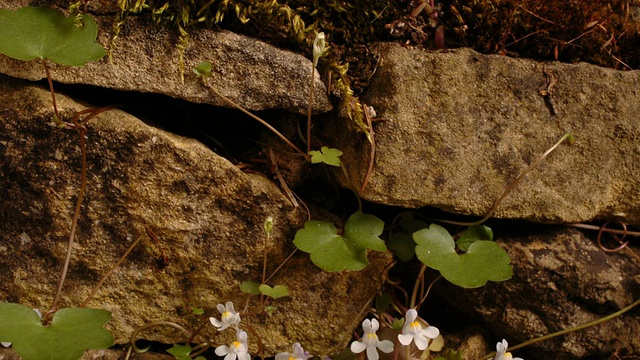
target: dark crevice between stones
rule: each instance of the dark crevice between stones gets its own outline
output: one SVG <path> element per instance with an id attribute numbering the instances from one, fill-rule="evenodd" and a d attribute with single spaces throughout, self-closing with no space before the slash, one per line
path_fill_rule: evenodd
<path id="1" fill-rule="evenodd" d="M 121 91 L 86 85 L 72 85 L 55 83 L 54 86 L 57 93 L 63 94 L 94 107 L 113 106 L 134 116 L 147 124 L 181 136 L 196 139 L 208 147 L 217 154 L 235 164 L 251 162 L 261 150 L 261 135 L 266 129 L 263 125 L 236 109 L 215 107 L 207 104 L 198 104 L 160 94 L 142 93 L 130 91 Z M 254 112 L 269 123 L 274 124 L 283 117 L 290 116 L 288 112 L 281 110 Z M 42 84 L 47 84 L 43 79 Z"/>

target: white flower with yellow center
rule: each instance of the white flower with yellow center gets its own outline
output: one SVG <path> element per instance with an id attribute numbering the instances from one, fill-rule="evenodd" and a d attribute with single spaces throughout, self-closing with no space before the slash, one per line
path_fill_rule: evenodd
<path id="1" fill-rule="evenodd" d="M 508 345 L 507 341 L 503 338 L 502 342 L 497 343 L 496 349 L 497 351 L 494 360 L 524 360 L 524 359 L 517 357 L 514 358 L 511 353 L 506 351 L 508 349 Z"/>
<path id="2" fill-rule="evenodd" d="M 210 317 L 210 322 L 220 331 L 224 330 L 231 326 L 237 329 L 237 327 L 241 320 L 239 313 L 235 311 L 233 303 L 229 300 L 225 305 L 219 304 L 217 306 L 218 311 L 221 313 L 221 319 L 220 321 L 213 317 Z"/>
<path id="3" fill-rule="evenodd" d="M 394 350 L 393 342 L 386 340 L 380 341 L 376 333 L 379 328 L 379 322 L 375 319 L 367 319 L 363 321 L 362 326 L 364 333 L 361 340 L 352 342 L 350 348 L 353 353 L 362 353 L 365 349 L 368 360 L 378 360 L 379 358 L 378 349 L 385 353 L 390 353 Z"/>
<path id="4" fill-rule="evenodd" d="M 228 346 L 224 345 L 220 346 L 215 349 L 215 354 L 219 356 L 224 356 L 224 360 L 236 360 L 236 358 L 239 360 L 251 360 L 250 353 L 249 355 L 248 350 L 247 335 L 245 331 L 239 330 L 237 333 L 237 339 Z"/>
<path id="5" fill-rule="evenodd" d="M 419 350 L 423 350 L 427 349 L 430 340 L 438 337 L 440 331 L 436 327 L 430 326 L 423 328 L 419 321 L 417 321 L 418 315 L 416 309 L 409 309 L 405 317 L 405 321 L 403 326 L 402 333 L 398 335 L 399 342 L 403 345 L 410 345 L 412 341 L 413 341 Z"/>
<path id="6" fill-rule="evenodd" d="M 293 352 L 291 353 L 287 352 L 279 353 L 275 356 L 275 360 L 306 360 L 313 357 L 309 355 L 309 353 L 304 351 L 304 350 L 299 343 L 294 343 L 293 346 Z"/>

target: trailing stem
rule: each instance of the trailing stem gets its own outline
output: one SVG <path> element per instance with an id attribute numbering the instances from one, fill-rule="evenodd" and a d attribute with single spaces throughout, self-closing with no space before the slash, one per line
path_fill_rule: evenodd
<path id="1" fill-rule="evenodd" d="M 311 156 L 304 152 L 295 145 L 288 139 L 272 126 L 264 120 L 245 109 L 221 93 L 211 85 L 205 77 L 203 77 L 203 81 L 206 86 L 218 96 L 223 100 L 265 126 L 297 152 L 305 157 L 305 159 L 309 159 Z"/>
<path id="2" fill-rule="evenodd" d="M 86 189 L 87 175 L 86 133 L 87 133 L 86 123 L 92 118 L 101 113 L 112 108 L 110 107 L 105 107 L 101 108 L 84 110 L 76 113 L 71 122 L 65 124 L 74 129 L 78 132 L 80 139 L 82 165 L 81 174 L 81 183 L 74 213 L 72 220 L 71 229 L 69 237 L 67 251 L 63 267 L 54 299 L 51 307 L 44 317 L 45 323 L 51 315 L 56 311 L 68 270 L 79 217 Z M 79 120 L 81 115 L 88 114 L 83 120 Z"/>
<path id="3" fill-rule="evenodd" d="M 50 77 L 50 72 L 46 62 L 46 59 L 42 58 L 42 63 L 45 70 L 51 95 L 52 95 L 52 99 L 54 114 L 54 119 L 56 123 L 61 123 L 62 121 L 57 108 L 57 105 L 55 93 L 51 76 Z"/>
<path id="4" fill-rule="evenodd" d="M 640 298 L 628 306 L 614 313 L 599 319 L 574 327 L 536 338 L 527 341 L 507 349 L 509 351 L 516 350 L 532 344 L 577 331 L 601 324 L 605 322 L 613 319 L 627 312 L 640 304 Z M 485 356 L 478 360 L 484 360 L 491 359 L 496 353 L 492 353 Z"/>

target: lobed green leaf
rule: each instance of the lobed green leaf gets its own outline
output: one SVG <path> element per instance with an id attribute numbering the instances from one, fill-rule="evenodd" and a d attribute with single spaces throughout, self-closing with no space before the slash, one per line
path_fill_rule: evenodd
<path id="1" fill-rule="evenodd" d="M 97 26 L 94 20 L 88 15 L 82 15 L 82 26 L 77 26 L 75 18 L 66 16 L 61 11 L 44 7 L 25 7 L 14 11 L 4 9 L 0 9 L 0 53 L 19 60 L 47 59 L 61 65 L 76 66 L 84 66 L 87 62 L 101 59 L 106 53 L 103 47 L 96 42 L 97 32 Z"/>
<path id="2" fill-rule="evenodd" d="M 324 163 L 328 165 L 339 167 L 341 163 L 339 158 L 343 153 L 339 149 L 331 148 L 326 146 L 322 146 L 320 151 L 310 151 L 308 155 L 311 155 L 311 161 L 313 164 L 320 163 Z"/>
<path id="3" fill-rule="evenodd" d="M 469 245 L 468 250 L 465 254 L 460 255 L 456 253 L 453 239 L 446 229 L 436 224 L 431 224 L 428 228 L 415 232 L 413 236 L 414 240 L 417 244 L 416 249 L 416 257 L 425 264 L 439 271 L 445 279 L 459 286 L 466 288 L 473 288 L 483 286 L 488 281 L 502 281 L 511 278 L 512 272 L 509 256 L 499 245 L 492 241 L 476 241 Z"/>
<path id="4" fill-rule="evenodd" d="M 311 259 L 314 264 L 326 271 L 360 270 L 368 266 L 367 249 L 382 251 L 386 250 L 384 243 L 379 237 L 383 230 L 384 224 L 381 220 L 372 215 L 365 215 L 360 212 L 356 212 L 346 221 L 344 235 L 338 235 L 337 230 L 331 223 L 320 221 L 306 221 L 304 228 L 297 232 L 294 241 L 297 248 L 310 254 Z"/>
<path id="5" fill-rule="evenodd" d="M 290 295 L 287 287 L 283 285 L 277 285 L 273 288 L 266 284 L 263 284 L 259 285 L 259 292 L 274 299 L 276 299 Z"/>
<path id="6" fill-rule="evenodd" d="M 0 342 L 11 342 L 14 350 L 25 360 L 68 360 L 79 359 L 86 350 L 110 347 L 114 341 L 112 334 L 103 327 L 108 321 L 111 316 L 110 312 L 105 310 L 85 308 L 63 308 L 56 312 L 51 323 L 48 327 L 43 326 L 37 313 L 32 309 L 21 304 L 7 303 L 0 303 Z"/>

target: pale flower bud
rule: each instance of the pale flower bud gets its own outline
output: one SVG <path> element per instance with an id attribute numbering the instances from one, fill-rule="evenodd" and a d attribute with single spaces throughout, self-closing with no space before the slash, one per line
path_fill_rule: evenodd
<path id="1" fill-rule="evenodd" d="M 313 47 L 313 66 L 316 67 L 319 59 L 320 57 L 323 53 L 325 49 L 326 45 L 325 40 L 325 36 L 323 32 L 319 32 L 316 36 L 314 40 Z"/>

